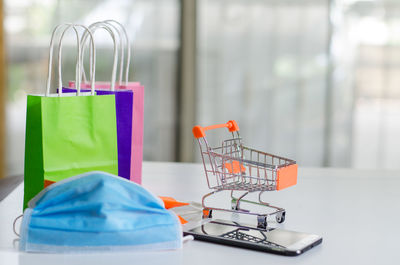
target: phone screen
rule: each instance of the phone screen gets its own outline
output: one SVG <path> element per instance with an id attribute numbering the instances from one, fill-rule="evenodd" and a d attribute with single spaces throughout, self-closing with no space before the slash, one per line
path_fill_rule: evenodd
<path id="1" fill-rule="evenodd" d="M 197 239 L 235 246 L 259 250 L 286 255 L 298 255 L 318 244 L 322 242 L 322 238 L 316 235 L 293 231 L 285 230 L 277 228 L 262 229 L 241 225 L 237 223 L 218 220 L 212 221 L 189 230 L 184 234 L 191 234 Z"/>

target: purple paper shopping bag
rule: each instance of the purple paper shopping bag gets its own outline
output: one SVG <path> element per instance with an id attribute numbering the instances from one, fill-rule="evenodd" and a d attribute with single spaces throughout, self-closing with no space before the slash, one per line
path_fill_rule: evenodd
<path id="1" fill-rule="evenodd" d="M 132 126 L 133 126 L 132 133 L 131 158 L 131 180 L 137 183 L 141 183 L 142 166 L 143 154 L 143 135 L 144 121 L 143 117 L 144 109 L 144 87 L 138 83 L 131 82 L 126 85 L 119 86 L 119 89 L 124 89 L 127 91 L 132 91 L 134 95 L 133 102 L 133 109 L 132 115 L 133 119 Z"/>

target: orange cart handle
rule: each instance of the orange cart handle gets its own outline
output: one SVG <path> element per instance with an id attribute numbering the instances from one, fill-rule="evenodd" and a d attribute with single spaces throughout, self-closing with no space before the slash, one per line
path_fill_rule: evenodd
<path id="1" fill-rule="evenodd" d="M 239 128 L 235 120 L 231 120 L 224 124 L 221 124 L 213 125 L 205 127 L 202 127 L 198 125 L 194 126 L 192 130 L 194 137 L 198 139 L 198 138 L 205 137 L 205 131 L 210 130 L 227 127 L 230 132 L 240 131 L 239 130 Z"/>

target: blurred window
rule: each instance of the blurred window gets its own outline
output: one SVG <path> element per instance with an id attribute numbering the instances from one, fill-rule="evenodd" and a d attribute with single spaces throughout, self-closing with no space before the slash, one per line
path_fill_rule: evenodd
<path id="1" fill-rule="evenodd" d="M 196 96 L 194 108 L 197 117 L 192 123 L 207 125 L 237 119 L 244 143 L 255 148 L 295 159 L 302 166 L 321 166 L 399 169 L 400 142 L 400 92 L 398 88 L 400 80 L 400 1 L 324 0 L 197 0 L 197 27 Z M 7 127 L 7 155 L 8 175 L 23 173 L 26 95 L 43 91 L 47 73 L 48 46 L 52 29 L 58 24 L 69 21 L 86 24 L 105 19 L 115 19 L 125 25 L 132 41 L 133 56 L 130 80 L 139 81 L 145 85 L 144 160 L 172 161 L 176 158 L 181 139 L 176 138 L 183 114 L 178 112 L 182 99 L 177 93 L 185 88 L 179 88 L 181 1 L 175 0 L 71 0 L 5 0 L 5 26 L 8 62 Z M 97 78 L 103 81 L 110 79 L 112 43 L 105 34 L 99 32 L 96 36 L 98 52 L 97 61 Z M 63 58 L 64 82 L 74 79 L 75 52 L 70 34 Z M 224 138 L 224 132 L 210 133 L 210 141 L 217 142 Z M 189 143 L 199 163 L 198 148 L 194 139 Z M 184 130 L 190 133 L 191 126 Z"/>

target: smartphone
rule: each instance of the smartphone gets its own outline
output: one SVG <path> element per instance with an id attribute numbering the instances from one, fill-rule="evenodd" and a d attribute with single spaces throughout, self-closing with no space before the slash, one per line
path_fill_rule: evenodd
<path id="1" fill-rule="evenodd" d="M 186 235 L 192 235 L 195 239 L 215 243 L 239 247 L 261 251 L 288 256 L 297 256 L 318 245 L 322 242 L 322 237 L 317 235 L 286 230 L 278 228 L 271 228 L 263 229 L 252 227 L 234 222 L 217 219 L 188 230 L 183 232 Z"/>

